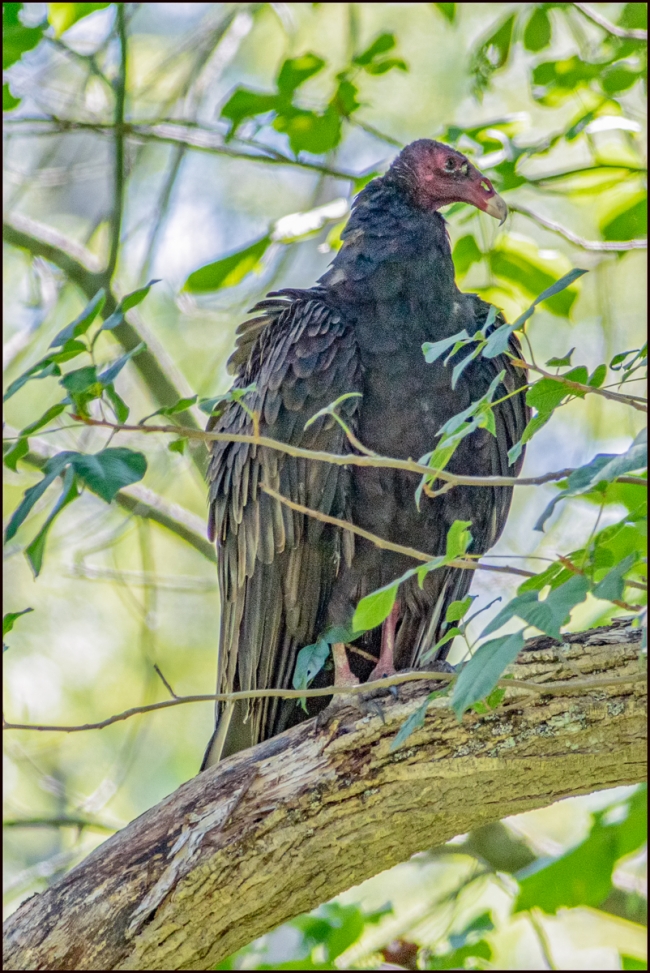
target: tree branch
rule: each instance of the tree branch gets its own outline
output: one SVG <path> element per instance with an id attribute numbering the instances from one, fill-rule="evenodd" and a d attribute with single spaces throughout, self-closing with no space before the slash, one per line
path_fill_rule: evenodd
<path id="1" fill-rule="evenodd" d="M 629 39 L 647 41 L 648 35 L 646 30 L 640 29 L 632 29 L 622 28 L 613 24 L 600 14 L 595 11 L 584 3 L 574 2 L 574 6 L 587 18 L 612 35 L 624 39 Z"/>
<path id="2" fill-rule="evenodd" d="M 618 684 L 590 692 L 571 690 L 572 672 L 562 670 L 567 694 L 551 698 L 509 687 L 504 705 L 484 715 L 469 714 L 459 724 L 443 697 L 431 702 L 424 723 L 399 750 L 390 751 L 397 729 L 425 701 L 430 685 L 414 684 L 382 702 L 384 717 L 343 710 L 325 730 L 318 730 L 313 719 L 225 761 L 194 778 L 107 841 L 57 883 L 23 903 L 5 924 L 5 968 L 67 970 L 207 969 L 264 932 L 412 855 L 485 823 L 548 804 L 560 798 L 645 780 L 646 684 Z M 639 674 L 639 632 L 623 623 L 566 637 L 570 659 L 583 675 L 622 676 Z M 519 680 L 538 683 L 558 674 L 552 639 L 531 639 L 512 671 Z"/>
<path id="3" fill-rule="evenodd" d="M 114 138 L 114 180 L 113 211 L 110 222 L 111 233 L 110 252 L 106 272 L 107 282 L 111 280 L 116 267 L 121 239 L 121 230 L 123 211 L 125 182 L 124 177 L 124 154 L 126 81 L 127 59 L 127 41 L 124 3 L 116 6 L 116 23 L 120 54 L 120 62 L 117 76 L 114 83 L 115 95 Z"/>
<path id="4" fill-rule="evenodd" d="M 34 257 L 41 257 L 63 270 L 70 280 L 76 283 L 88 298 L 92 297 L 101 286 L 102 276 L 97 259 L 82 246 L 66 238 L 53 229 L 20 214 L 11 214 L 3 220 L 3 239 L 11 245 L 26 250 Z"/>
<path id="5" fill-rule="evenodd" d="M 88 425 L 104 427 L 119 432 L 160 433 L 191 439 L 199 439 L 205 442 L 231 442 L 246 443 L 275 450 L 284 454 L 317 462 L 325 462 L 333 465 L 396 469 L 437 478 L 455 485 L 463 485 L 480 487 L 521 486 L 534 486 L 565 479 L 578 468 L 568 468 L 534 477 L 520 477 L 492 476 L 480 477 L 450 473 L 446 470 L 437 470 L 410 459 L 402 460 L 396 458 L 379 456 L 362 456 L 354 454 L 336 454 L 299 447 L 263 436 L 205 431 L 174 425 L 138 425 L 120 424 L 75 415 L 76 420 Z M 584 387 L 576 383 L 566 382 L 567 386 L 576 385 L 589 391 L 597 391 L 589 386 Z M 623 482 L 639 482 L 629 476 Z M 551 375 L 553 379 L 561 380 L 559 376 Z"/>
<path id="6" fill-rule="evenodd" d="M 330 686 L 313 689 L 265 689 L 238 691 L 230 693 L 204 694 L 181 696 L 175 695 L 157 667 L 153 666 L 172 695 L 172 699 L 134 707 L 94 723 L 71 725 L 21 724 L 12 722 L 3 718 L 2 731 L 25 731 L 71 733 L 103 729 L 136 716 L 191 703 L 204 702 L 228 702 L 264 698 L 298 699 L 331 696 L 362 696 L 366 694 L 416 682 L 429 681 L 447 683 L 456 678 L 456 673 L 416 671 L 399 672 L 391 676 L 353 686 Z M 612 676 L 577 679 L 569 685 L 564 682 L 545 682 L 541 685 L 530 681 L 515 679 L 499 679 L 495 687 L 509 690 L 513 688 L 549 696 L 562 695 L 576 690 L 588 691 L 616 685 L 628 685 L 640 682 L 647 682 L 647 672 L 641 671 L 622 676 Z M 377 660 L 366 653 L 358 653 L 375 661 Z M 350 651 L 357 651 L 353 645 Z"/>
<path id="7" fill-rule="evenodd" d="M 625 241 L 591 241 L 581 237 L 559 224 L 534 212 L 526 207 L 518 204 L 508 202 L 509 210 L 520 214 L 529 218 L 540 225 L 561 236 L 572 243 L 587 251 L 604 252 L 618 252 L 639 249 L 647 249 L 647 239 L 636 239 Z"/>

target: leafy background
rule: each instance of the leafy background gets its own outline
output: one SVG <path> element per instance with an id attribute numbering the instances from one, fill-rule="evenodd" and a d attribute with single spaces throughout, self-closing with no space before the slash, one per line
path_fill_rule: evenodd
<path id="1" fill-rule="evenodd" d="M 590 272 L 543 304 L 526 326 L 536 359 L 586 367 L 576 378 L 608 384 L 626 373 L 597 372 L 620 352 L 641 347 L 645 314 L 645 53 L 643 4 L 597 4 L 614 31 L 600 27 L 576 4 L 124 4 L 3 4 L 5 144 L 5 376 L 8 392 L 25 372 L 35 369 L 6 405 L 10 452 L 5 453 L 5 518 L 10 523 L 26 489 L 41 483 L 50 452 L 96 453 L 124 448 L 104 430 L 74 426 L 59 407 L 63 393 L 93 416 L 100 396 L 116 417 L 136 421 L 167 406 L 170 421 L 205 423 L 193 396 L 208 400 L 228 389 L 225 362 L 246 309 L 271 287 L 309 286 L 331 261 L 352 195 L 409 140 L 430 135 L 451 142 L 472 157 L 505 197 L 512 213 L 503 228 L 463 205 L 447 211 L 460 286 L 494 302 L 512 322 L 553 282 L 576 266 Z M 645 797 L 643 789 L 626 788 L 571 800 L 482 829 L 405 863 L 254 943 L 225 968 L 376 968 L 387 962 L 414 968 L 645 968 Z M 81 723 L 165 696 L 156 666 L 178 694 L 213 691 L 219 605 L 214 564 L 207 548 L 109 501 L 117 488 L 142 476 L 143 466 L 109 452 L 110 466 L 69 459 L 62 483 L 43 492 L 6 544 L 6 700 L 13 721 Z M 91 734 L 5 733 L 5 911 L 65 872 L 108 835 L 195 774 L 212 723 L 212 706 L 201 703 L 143 717 Z M 508 526 L 494 552 L 538 572 L 559 552 L 588 559 L 597 582 L 628 556 L 627 577 L 643 577 L 644 518 L 638 487 L 613 484 L 558 504 L 541 533 L 533 527 L 558 493 L 556 485 L 516 490 Z M 593 394 L 564 402 L 528 446 L 524 475 L 586 464 L 598 453 L 623 453 L 643 428 L 643 413 Z M 205 503 L 201 447 L 136 433 L 128 447 L 147 458 L 143 485 L 193 537 L 204 537 Z M 471 614 L 493 603 L 466 631 L 473 641 L 517 590 L 516 579 L 478 572 Z M 567 628 L 578 631 L 626 610 L 584 591 Z M 106 291 L 101 317 L 86 322 L 82 310 L 103 284 Z M 67 343 L 96 335 L 96 363 L 89 361 Z M 625 599 L 641 603 L 640 591 L 625 588 Z M 466 650 L 458 638 L 452 662 Z"/>

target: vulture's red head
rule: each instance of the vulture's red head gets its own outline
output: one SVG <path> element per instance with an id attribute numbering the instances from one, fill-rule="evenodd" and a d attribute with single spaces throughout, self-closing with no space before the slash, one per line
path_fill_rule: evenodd
<path id="1" fill-rule="evenodd" d="M 455 202 L 466 202 L 496 218 L 503 224 L 508 212 L 505 202 L 495 191 L 489 179 L 473 166 L 465 156 L 449 146 L 433 140 L 421 139 L 406 146 L 392 164 L 387 175 L 405 189 L 418 207 L 428 211 L 436 211 L 442 206 Z"/>

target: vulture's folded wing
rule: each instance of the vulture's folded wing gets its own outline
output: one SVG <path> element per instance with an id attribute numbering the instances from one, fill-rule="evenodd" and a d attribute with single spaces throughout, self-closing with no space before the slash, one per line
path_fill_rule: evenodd
<path id="1" fill-rule="evenodd" d="M 350 518 L 350 473 L 345 467 L 307 460 L 246 443 L 214 442 L 209 470 L 210 536 L 217 541 L 221 615 L 217 692 L 290 687 L 298 649 L 314 641 L 321 632 L 330 591 L 343 560 L 351 557 L 352 535 L 287 507 L 263 492 L 262 484 L 305 506 L 341 518 Z M 321 415 L 306 429 L 306 421 L 345 393 L 361 392 L 361 370 L 354 332 L 340 314 L 309 291 L 286 291 L 255 306 L 260 316 L 241 326 L 238 345 L 231 362 L 238 373 L 234 388 L 256 387 L 245 395 L 244 404 L 259 417 L 260 434 L 297 446 L 341 454 L 347 451 L 347 435 L 332 415 Z M 203 766 L 211 765 L 224 752 L 250 745 L 277 733 L 290 721 L 295 702 L 260 698 L 244 705 L 217 705 L 217 730 Z M 233 402 L 221 417 L 209 425 L 215 431 L 253 435 L 253 419 L 241 404 Z M 354 431 L 360 398 L 346 398 L 336 411 Z"/>

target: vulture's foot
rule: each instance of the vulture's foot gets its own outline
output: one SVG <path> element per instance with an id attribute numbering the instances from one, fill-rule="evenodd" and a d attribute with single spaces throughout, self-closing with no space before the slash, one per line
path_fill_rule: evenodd
<path id="1" fill-rule="evenodd" d="M 334 696 L 329 704 L 316 716 L 316 729 L 321 730 L 327 730 L 334 732 L 348 724 L 354 723 L 366 714 L 367 708 L 359 694 L 353 694 L 347 695 L 339 694 Z M 343 728 L 341 732 L 346 732 Z"/>

